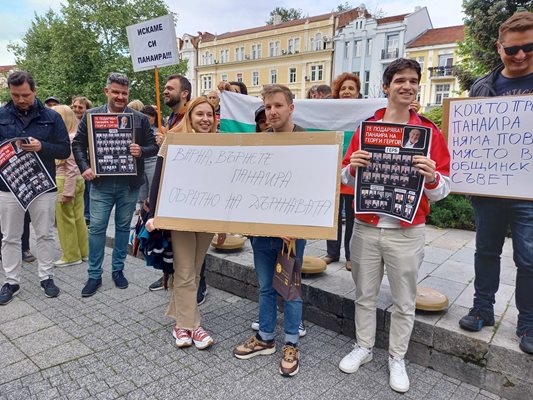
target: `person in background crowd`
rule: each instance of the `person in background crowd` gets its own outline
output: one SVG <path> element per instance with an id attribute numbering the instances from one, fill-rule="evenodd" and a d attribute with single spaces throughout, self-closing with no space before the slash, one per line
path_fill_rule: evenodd
<path id="1" fill-rule="evenodd" d="M 354 190 L 353 186 L 348 186 L 341 183 L 340 192 L 340 199 L 338 219 L 338 225 L 337 240 L 327 240 L 327 254 L 323 259 L 328 264 L 339 260 L 342 240 L 342 225 L 341 221 L 343 208 L 345 211 L 345 228 L 344 249 L 346 261 L 345 266 L 346 270 L 351 270 L 350 251 L 350 243 L 353 230 L 354 216 L 353 200 L 354 202 Z M 360 81 L 358 76 L 352 73 L 347 72 L 338 76 L 333 83 L 333 99 L 356 99 L 360 97 Z"/>
<path id="2" fill-rule="evenodd" d="M 221 92 L 225 90 L 229 91 L 246 95 L 248 94 L 247 86 L 242 82 L 234 81 L 226 82 L 228 81 L 221 81 L 217 86 L 219 91 L 221 91 Z"/>
<path id="3" fill-rule="evenodd" d="M 533 355 L 533 201 L 529 199 L 513 199 L 473 196 L 471 200 L 475 212 L 476 232 L 476 250 L 474 258 L 475 274 L 473 308 L 458 322 L 461 328 L 471 331 L 479 331 L 485 326 L 495 325 L 494 312 L 495 295 L 498 289 L 501 264 L 501 254 L 509 226 L 512 234 L 513 258 L 517 269 L 515 299 L 518 316 L 516 334 L 520 338 L 519 346 L 522 351 Z M 487 75 L 479 79 L 472 85 L 469 96 L 476 97 L 508 96 L 533 93 L 533 13 L 525 11 L 514 14 L 500 26 L 496 47 L 502 62 L 497 68 Z"/>
<path id="4" fill-rule="evenodd" d="M 144 182 L 139 191 L 139 196 L 138 201 L 139 209 L 143 206 L 144 201 L 148 199 L 151 185 L 154 175 L 157 156 L 153 156 L 144 159 L 145 165 L 145 177 Z M 158 133 L 158 129 L 156 121 L 157 117 L 157 110 L 153 106 L 147 105 L 149 106 L 144 106 L 141 112 L 148 117 L 151 126 L 152 132 L 155 138 L 158 145 L 161 145 L 163 138 L 163 133 Z"/>
<path id="5" fill-rule="evenodd" d="M 213 233 L 179 231 L 171 230 L 171 237 L 174 260 L 174 273 L 168 284 L 172 287 L 170 303 L 165 314 L 176 321 L 172 331 L 176 346 L 180 348 L 194 345 L 201 350 L 209 347 L 215 342 L 212 338 L 201 326 L 199 309 L 196 298 L 202 265 L 207 251 L 214 235 Z M 180 123 L 169 131 L 169 135 L 183 133 L 216 133 L 216 126 L 213 106 L 202 96 L 189 102 L 187 109 Z M 166 155 L 166 142 L 164 142 L 159 153 L 150 196 L 150 210 L 146 224 L 146 229 L 151 233 L 155 228 L 153 219 L 157 201 L 163 164 L 163 159 Z M 225 236 L 219 234 L 221 244 Z"/>
<path id="6" fill-rule="evenodd" d="M 215 110 L 215 114 L 217 125 L 217 131 L 220 127 L 220 98 L 217 92 L 215 91 L 210 91 L 207 96 L 208 101 L 212 104 Z"/>
<path id="7" fill-rule="evenodd" d="M 124 289 L 128 288 L 128 282 L 123 272 L 125 259 L 127 254 L 130 225 L 137 200 L 139 188 L 142 184 L 144 179 L 144 158 L 157 154 L 158 148 L 147 117 L 141 113 L 127 107 L 129 91 L 129 80 L 125 75 L 118 73 L 110 73 L 107 79 L 107 84 L 104 89 L 107 99 L 107 104 L 87 111 L 79 125 L 77 133 L 72 144 L 73 153 L 83 178 L 87 181 L 92 181 L 90 196 L 90 203 L 91 223 L 89 229 L 89 246 L 88 279 L 81 293 L 82 297 L 88 297 L 94 295 L 102 283 L 103 262 L 107 228 L 112 209 L 115 205 L 115 235 L 112 259 L 112 278 L 117 288 Z M 87 115 L 94 113 L 109 113 L 134 113 L 134 125 L 135 143 L 130 144 L 129 149 L 136 162 L 137 174 L 128 176 L 109 176 L 97 177 L 91 167 L 88 156 L 89 137 Z"/>
<path id="8" fill-rule="evenodd" d="M 57 97 L 51 96 L 47 98 L 46 99 L 44 102 L 45 106 L 49 108 L 51 108 L 57 105 L 61 104 L 61 103 Z"/>
<path id="9" fill-rule="evenodd" d="M 84 218 L 84 203 L 83 199 L 84 189 L 84 182 L 74 158 L 73 153 L 67 159 L 61 160 L 56 160 L 56 184 L 58 190 L 56 204 L 56 222 L 59 240 L 62 252 L 61 258 L 53 263 L 57 267 L 64 267 L 76 265 L 88 260 L 88 233 Z M 51 108 L 60 114 L 65 124 L 71 140 L 73 139 L 76 133 L 78 125 L 78 121 L 74 113 L 71 108 L 65 105 L 59 105 Z"/>
<path id="10" fill-rule="evenodd" d="M 29 240 L 30 236 L 30 218 L 29 213 L 30 212 L 26 211 L 24 221 L 24 226 L 23 233 L 21 237 L 22 258 L 23 262 L 30 263 L 36 260 L 35 256 L 31 253 Z M 0 230 L 0 243 L 3 237 Z M 0 260 L 2 259 L 1 250 L 0 251 Z"/>
<path id="11" fill-rule="evenodd" d="M 323 84 L 324 85 L 319 85 L 316 90 L 316 99 L 331 99 L 332 97 L 332 91 L 330 87 L 330 86 Z"/>
<path id="12" fill-rule="evenodd" d="M 350 253 L 352 264 L 352 275 L 356 287 L 355 304 L 355 324 L 356 342 L 353 350 L 340 361 L 339 368 L 346 373 L 355 373 L 361 365 L 371 361 L 376 332 L 376 305 L 385 266 L 392 296 L 393 308 L 391 315 L 389 342 L 389 383 L 392 389 L 398 392 L 409 391 L 410 384 L 404 361 L 414 323 L 418 271 L 423 261 L 425 242 L 425 220 L 429 210 L 429 201 L 438 201 L 450 193 L 450 181 L 449 177 L 450 155 L 442 133 L 431 121 L 411 110 L 410 105 L 417 95 L 421 76 L 421 68 L 417 61 L 401 58 L 392 62 L 383 72 L 383 90 L 388 99 L 387 107 L 376 111 L 367 121 L 375 121 L 424 126 L 432 129 L 432 139 L 430 151 L 431 158 L 417 155 L 413 156 L 413 164 L 425 179 L 422 197 L 412 224 L 385 215 L 373 214 L 356 214 Z M 371 154 L 360 148 L 359 128 L 353 136 L 343 161 L 342 180 L 344 184 L 354 186 L 356 168 L 365 168 L 370 164 Z"/>
<path id="13" fill-rule="evenodd" d="M 137 111 L 142 112 L 144 105 L 141 100 L 137 99 L 135 99 L 128 103 L 127 107 L 128 107 Z"/>
<path id="14" fill-rule="evenodd" d="M 163 95 L 165 104 L 171 108 L 172 112 L 168 119 L 167 127 L 169 130 L 175 126 L 177 126 L 185 114 L 186 104 L 191 98 L 191 84 L 188 79 L 181 75 L 172 75 L 168 77 L 164 88 Z"/>
<path id="15" fill-rule="evenodd" d="M 59 114 L 45 107 L 36 97 L 36 86 L 33 77 L 25 71 L 16 71 L 9 75 L 7 83 L 11 99 L 5 106 L 0 108 L 0 120 L 4 122 L 0 131 L 0 142 L 22 136 L 26 137 L 29 142 L 16 144 L 23 150 L 37 153 L 41 159 L 51 178 L 55 180 L 55 159 L 66 159 L 71 153 L 67 129 Z M 3 181 L 0 184 L 0 224 L 2 232 L 2 264 L 6 280 L 0 291 L 0 305 L 8 304 L 20 290 L 19 274 L 22 263 L 21 237 L 24 227 L 25 212 Z M 46 297 L 57 297 L 60 292 L 53 279 L 53 268 L 55 245 L 53 232 L 56 191 L 53 190 L 42 194 L 33 200 L 28 209 L 36 236 L 38 269 L 40 285 Z"/>
<path id="16" fill-rule="evenodd" d="M 277 256 L 283 246 L 289 239 L 285 237 L 252 237 L 251 242 L 253 250 L 255 271 L 259 285 L 259 331 L 244 342 L 233 349 L 234 356 L 240 359 L 248 359 L 260 355 L 269 355 L 275 353 L 275 332 L 277 316 L 277 300 L 278 294 L 272 285 L 276 264 Z M 305 131 L 291 120 L 294 108 L 293 95 L 289 88 L 282 85 L 275 84 L 266 86 L 262 92 L 267 120 L 270 125 L 269 132 L 290 132 Z M 284 301 L 284 322 L 285 344 L 282 349 L 283 355 L 279 367 L 279 372 L 282 376 L 291 377 L 297 374 L 299 370 L 299 327 L 302 320 L 302 298 L 288 301 Z M 296 242 L 296 255 L 302 266 L 305 241 L 299 238 Z"/>
<path id="17" fill-rule="evenodd" d="M 316 99 L 317 97 L 317 85 L 312 85 L 307 91 L 306 95 L 306 99 Z"/>
<path id="18" fill-rule="evenodd" d="M 93 107 L 92 103 L 87 97 L 81 96 L 74 96 L 72 99 L 72 103 L 71 107 L 78 121 L 81 121 L 85 112 L 89 109 Z M 90 223 L 90 200 L 89 196 L 90 186 L 90 182 L 86 180 L 85 184 L 84 197 L 84 216 L 87 227 Z"/>

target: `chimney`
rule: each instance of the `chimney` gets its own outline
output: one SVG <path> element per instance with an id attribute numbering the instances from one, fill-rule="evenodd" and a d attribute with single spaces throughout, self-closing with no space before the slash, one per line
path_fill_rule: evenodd
<path id="1" fill-rule="evenodd" d="M 419 11 L 421 8 L 421 6 L 415 6 L 415 12 Z"/>
<path id="2" fill-rule="evenodd" d="M 281 24 L 282 20 L 281 19 L 281 15 L 277 14 L 274 14 L 273 17 L 273 25 L 277 25 Z"/>

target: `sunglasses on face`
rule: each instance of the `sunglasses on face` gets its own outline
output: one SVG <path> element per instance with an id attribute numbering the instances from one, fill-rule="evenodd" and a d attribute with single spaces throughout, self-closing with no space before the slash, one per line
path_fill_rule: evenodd
<path id="1" fill-rule="evenodd" d="M 500 44 L 504 51 L 506 55 L 511 56 L 516 55 L 521 49 L 524 53 L 528 53 L 532 51 L 533 51 L 533 43 L 522 45 L 513 46 L 505 47 L 500 42 Z"/>

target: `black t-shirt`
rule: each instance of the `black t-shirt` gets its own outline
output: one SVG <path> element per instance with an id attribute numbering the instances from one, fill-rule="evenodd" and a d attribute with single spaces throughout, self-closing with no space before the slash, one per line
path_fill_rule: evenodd
<path id="1" fill-rule="evenodd" d="M 515 78 L 506 78 L 500 73 L 494 83 L 494 88 L 498 96 L 508 96 L 533 93 L 533 73 L 530 74 L 523 77 Z"/>

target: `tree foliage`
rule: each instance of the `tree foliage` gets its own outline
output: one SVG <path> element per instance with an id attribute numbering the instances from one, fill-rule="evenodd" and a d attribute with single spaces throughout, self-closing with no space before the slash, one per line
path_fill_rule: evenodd
<path id="1" fill-rule="evenodd" d="M 266 25 L 274 25 L 274 16 L 278 14 L 281 18 L 281 22 L 287 22 L 289 21 L 303 18 L 303 13 L 302 9 L 278 7 L 270 12 L 270 17 L 268 21 L 266 21 Z"/>
<path id="2" fill-rule="evenodd" d="M 461 58 L 457 71 L 462 90 L 468 90 L 475 79 L 480 76 L 487 73 L 494 68 L 500 63 L 500 59 L 495 47 L 498 36 L 498 30 L 500 25 L 518 10 L 523 9 L 533 11 L 533 0 L 463 0 L 463 8 L 465 16 L 465 37 L 464 41 L 460 43 L 458 52 Z"/>
<path id="3" fill-rule="evenodd" d="M 73 95 L 85 95 L 98 105 L 106 101 L 103 89 L 107 75 L 111 72 L 123 72 L 130 78 L 130 99 L 137 98 L 148 104 L 155 104 L 154 74 L 152 70 L 134 73 L 129 52 L 126 30 L 126 26 L 168 14 L 169 10 L 163 0 L 67 0 L 57 13 L 51 10 L 42 15 L 35 15 L 31 25 L 22 40 L 23 45 L 10 45 L 10 49 L 15 55 L 18 67 L 29 72 L 34 76 L 38 89 L 38 94 L 41 99 L 53 95 L 67 103 Z M 178 65 L 159 69 L 162 75 L 173 73 L 183 73 L 186 67 L 183 63 Z"/>

